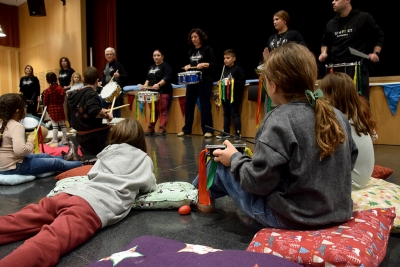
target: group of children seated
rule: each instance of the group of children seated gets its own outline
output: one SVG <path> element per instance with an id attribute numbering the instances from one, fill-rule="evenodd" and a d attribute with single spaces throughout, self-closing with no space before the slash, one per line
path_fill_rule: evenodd
<path id="1" fill-rule="evenodd" d="M 215 199 L 229 195 L 243 212 L 266 227 L 297 230 L 321 228 L 340 224 L 349 220 L 353 212 L 352 189 L 364 188 L 371 175 L 374 163 L 372 138 L 376 137 L 375 126 L 368 105 L 357 93 L 352 79 L 345 74 L 337 73 L 329 74 L 320 81 L 318 90 L 314 89 L 317 76 L 317 65 L 314 55 L 304 46 L 294 43 L 288 43 L 272 51 L 264 63 L 263 74 L 268 95 L 277 106 L 266 115 L 256 134 L 253 157 L 238 152 L 228 139 L 223 142 L 227 149 L 213 151 L 213 159 L 217 164 L 213 182 L 209 190 L 212 206 Z M 108 146 L 97 155 L 98 159 L 88 175 L 89 180 L 82 185 L 69 187 L 55 197 L 45 197 L 37 204 L 31 204 L 16 213 L 0 217 L 0 245 L 30 238 L 22 245 L 0 261 L 0 266 L 54 266 L 61 256 L 89 239 L 97 231 L 106 226 L 117 223 L 129 213 L 136 196 L 156 189 L 152 159 L 147 155 L 145 135 L 141 125 L 133 119 L 126 119 L 113 126 L 110 133 Z M 0 130 L 0 174 L 36 169 L 31 166 L 35 163 L 45 169 L 47 162 L 36 163 L 32 153 L 35 136 L 29 136 L 27 142 L 23 141 L 25 134 L 23 127 L 18 121 L 24 117 L 25 100 L 18 94 L 6 94 L 0 97 L 0 118 L 2 122 Z M 79 166 L 81 162 L 50 158 L 60 171 Z M 197 186 L 199 181 L 197 176 L 192 183 Z M 127 168 L 118 168 L 122 164 Z M 210 172 L 210 161 L 207 167 Z"/>

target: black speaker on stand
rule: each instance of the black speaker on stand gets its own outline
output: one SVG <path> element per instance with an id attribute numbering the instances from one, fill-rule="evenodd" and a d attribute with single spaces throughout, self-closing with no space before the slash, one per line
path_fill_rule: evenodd
<path id="1" fill-rule="evenodd" d="M 44 0 L 27 0 L 28 4 L 29 12 L 30 16 L 46 16 L 46 13 Z"/>

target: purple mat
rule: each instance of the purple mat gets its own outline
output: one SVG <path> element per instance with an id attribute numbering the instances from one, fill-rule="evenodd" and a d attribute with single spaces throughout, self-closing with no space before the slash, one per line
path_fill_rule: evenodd
<path id="1" fill-rule="evenodd" d="M 259 267 L 263 266 L 274 267 L 298 267 L 300 265 L 276 256 L 268 254 L 264 254 L 237 250 L 225 250 L 223 251 L 203 246 L 186 244 L 178 241 L 159 237 L 149 236 L 141 236 L 141 237 L 133 239 L 131 243 L 119 252 L 92 264 L 87 267 L 110 267 L 115 266 L 119 267 L 138 266 L 161 266 L 165 267 L 172 266 L 224 266 Z"/>

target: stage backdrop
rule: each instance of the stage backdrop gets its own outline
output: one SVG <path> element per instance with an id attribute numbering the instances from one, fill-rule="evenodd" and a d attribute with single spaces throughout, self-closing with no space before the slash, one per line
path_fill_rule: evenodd
<path id="1" fill-rule="evenodd" d="M 144 83 L 148 67 L 153 63 L 152 56 L 154 49 L 161 48 L 165 54 L 165 61 L 171 64 L 176 73 L 184 71 L 180 69 L 189 62 L 187 53 L 190 48 L 187 41 L 188 34 L 191 29 L 198 27 L 204 30 L 209 38 L 209 44 L 213 47 L 217 60 L 217 65 L 215 73 L 215 81 L 219 78 L 223 65 L 223 51 L 229 48 L 235 49 L 237 53 L 237 61 L 245 70 L 247 79 L 256 78 L 254 70 L 258 65 L 269 36 L 276 33 L 272 23 L 273 14 L 277 11 L 283 9 L 290 13 L 292 29 L 300 31 L 312 52 L 318 57 L 320 53 L 320 42 L 326 24 L 335 14 L 330 0 L 318 1 L 296 1 L 282 0 L 276 3 L 270 1 L 262 3 L 254 1 L 248 2 L 244 1 L 230 2 L 224 4 L 214 1 L 189 1 L 176 3 L 169 1 L 158 2 L 152 1 L 116 1 L 117 23 L 117 42 L 118 46 L 117 55 L 118 59 L 128 71 L 130 84 Z M 371 13 L 374 18 L 385 33 L 385 44 L 378 64 L 374 64 L 370 76 L 391 76 L 400 75 L 400 69 L 396 66 L 400 59 L 400 55 L 397 48 L 400 43 L 397 39 L 397 25 L 391 22 L 397 14 L 394 4 L 373 2 L 369 1 L 353 0 L 353 7 Z M 319 64 L 319 77 L 325 75 L 324 64 Z M 92 41 L 88 37 L 88 47 L 93 46 Z M 102 63 L 95 67 L 103 68 Z M 102 19 L 98 16 L 94 21 Z M 89 4 L 96 1 L 88 1 Z M 88 15 L 88 19 L 94 19 Z"/>

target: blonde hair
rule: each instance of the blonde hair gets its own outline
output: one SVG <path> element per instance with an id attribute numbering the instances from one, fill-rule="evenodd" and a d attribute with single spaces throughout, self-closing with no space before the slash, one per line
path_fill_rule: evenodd
<path id="1" fill-rule="evenodd" d="M 372 138 L 376 133 L 376 121 L 373 120 L 370 108 L 366 99 L 358 95 L 354 82 L 346 73 L 332 73 L 327 75 L 319 82 L 319 86 L 324 93 L 324 96 L 328 98 L 332 105 L 342 112 L 346 116 L 348 120 L 352 119 L 352 123 L 358 136 L 369 134 Z"/>
<path id="2" fill-rule="evenodd" d="M 263 74 L 270 82 L 274 82 L 282 91 L 284 98 L 289 101 L 296 100 L 307 102 L 305 94 L 305 90 L 314 91 L 315 83 L 317 76 L 317 65 L 314 55 L 304 46 L 294 42 L 290 42 L 275 49 L 270 53 L 269 57 L 265 60 Z M 335 115 L 333 108 L 327 100 L 323 99 L 317 99 L 315 106 L 315 131 L 317 143 L 320 151 L 320 159 L 332 154 L 339 145 L 345 141 L 345 134 Z"/>
<path id="3" fill-rule="evenodd" d="M 78 72 L 74 72 L 71 77 L 71 84 L 70 84 L 71 86 L 75 84 L 74 80 L 74 76 L 79 76 L 79 82 L 82 83 L 83 83 L 82 75 Z"/>

